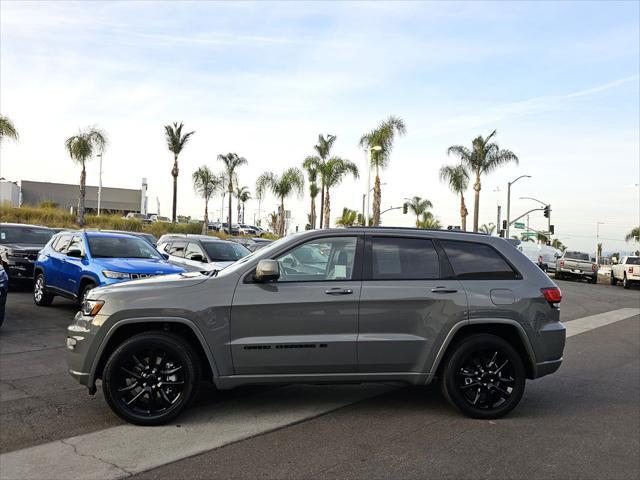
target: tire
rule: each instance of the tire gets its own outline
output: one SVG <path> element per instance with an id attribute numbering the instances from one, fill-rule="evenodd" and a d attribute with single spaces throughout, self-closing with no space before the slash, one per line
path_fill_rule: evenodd
<path id="1" fill-rule="evenodd" d="M 90 282 L 83 286 L 81 290 L 79 297 L 78 295 L 77 303 L 78 307 L 81 307 L 85 300 L 87 295 L 92 289 L 96 288 L 96 284 L 91 282 Z"/>
<path id="2" fill-rule="evenodd" d="M 504 416 L 516 407 L 523 396 L 526 380 L 526 373 L 524 365 L 517 351 L 505 339 L 489 334 L 474 334 L 460 341 L 447 355 L 442 372 L 441 381 L 442 392 L 449 402 L 467 416 L 480 419 L 496 419 Z"/>
<path id="3" fill-rule="evenodd" d="M 136 335 L 122 343 L 110 356 L 103 371 L 102 384 L 104 397 L 114 413 L 126 421 L 137 425 L 150 426 L 165 424 L 171 421 L 187 408 L 195 397 L 199 388 L 201 373 L 201 368 L 198 358 L 191 345 L 178 335 L 162 332 L 149 332 Z M 158 369 L 164 363 L 165 370 Z"/>
<path id="4" fill-rule="evenodd" d="M 555 275 L 555 279 L 558 280 L 562 280 L 563 278 L 562 273 L 558 271 L 556 271 Z"/>
<path id="5" fill-rule="evenodd" d="M 625 273 L 623 278 L 622 285 L 624 289 L 629 289 L 630 287 L 631 286 L 629 281 L 628 281 L 626 273 Z"/>
<path id="6" fill-rule="evenodd" d="M 45 278 L 43 273 L 37 273 L 34 283 L 33 297 L 34 303 L 38 306 L 48 306 L 52 303 L 54 295 L 47 291 L 46 285 Z"/>
<path id="7" fill-rule="evenodd" d="M 617 285 L 617 280 L 616 280 L 614 275 L 612 271 L 610 277 L 610 285 L 614 286 Z"/>
<path id="8" fill-rule="evenodd" d="M 592 276 L 589 280 L 589 283 L 596 284 L 597 284 L 598 279 L 597 275 L 593 277 Z"/>

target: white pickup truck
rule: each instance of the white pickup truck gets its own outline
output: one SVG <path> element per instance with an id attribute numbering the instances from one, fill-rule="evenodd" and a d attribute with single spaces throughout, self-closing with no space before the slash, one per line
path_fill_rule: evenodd
<path id="1" fill-rule="evenodd" d="M 620 262 L 611 266 L 611 277 L 610 279 L 611 285 L 616 285 L 618 281 L 621 281 L 624 288 L 629 289 L 632 283 L 640 283 L 640 256 L 623 256 Z"/>

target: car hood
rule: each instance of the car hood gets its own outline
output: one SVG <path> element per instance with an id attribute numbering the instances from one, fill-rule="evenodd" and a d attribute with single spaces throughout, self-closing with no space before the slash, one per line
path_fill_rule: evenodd
<path id="1" fill-rule="evenodd" d="M 161 275 L 184 272 L 183 268 L 172 265 L 161 259 L 147 259 L 125 258 L 94 258 L 93 262 L 105 269 L 127 273 L 137 273 L 153 275 Z"/>
<path id="2" fill-rule="evenodd" d="M 185 272 L 129 281 L 116 283 L 95 288 L 90 291 L 88 299 L 98 299 L 107 294 L 133 294 L 134 296 L 147 295 L 152 291 L 154 296 L 161 295 L 159 290 L 190 287 L 197 285 L 210 278 L 210 275 L 197 272 Z"/>
<path id="3" fill-rule="evenodd" d="M 28 253 L 35 253 L 39 252 L 43 247 L 44 249 L 45 244 L 23 244 L 9 243 L 5 243 L 0 245 L 2 247 L 17 251 Z"/>

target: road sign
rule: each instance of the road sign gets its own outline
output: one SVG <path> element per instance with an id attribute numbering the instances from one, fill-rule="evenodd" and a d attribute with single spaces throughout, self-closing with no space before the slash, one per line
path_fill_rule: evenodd
<path id="1" fill-rule="evenodd" d="M 524 232 L 520 235 L 523 237 L 536 237 L 537 235 L 537 233 L 535 232 Z"/>
<path id="2" fill-rule="evenodd" d="M 514 224 L 514 228 L 520 229 L 524 229 L 525 228 L 525 224 L 522 222 L 515 222 Z"/>

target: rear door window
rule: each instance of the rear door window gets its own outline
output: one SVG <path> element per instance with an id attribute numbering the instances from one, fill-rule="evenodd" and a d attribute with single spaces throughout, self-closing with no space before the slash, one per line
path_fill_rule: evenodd
<path id="1" fill-rule="evenodd" d="M 479 243 L 445 240 L 440 241 L 451 264 L 457 278 L 461 280 L 483 280 L 488 279 L 506 280 L 519 278 L 519 276 L 501 255 L 489 245 Z"/>
<path id="2" fill-rule="evenodd" d="M 428 239 L 382 237 L 373 237 L 371 249 L 372 255 L 372 279 L 377 280 L 423 280 L 439 278 L 439 259 L 432 241 Z"/>
<path id="3" fill-rule="evenodd" d="M 168 252 L 171 256 L 179 257 L 183 258 L 185 256 L 186 242 L 182 242 L 178 241 L 179 242 L 173 242 Z"/>

